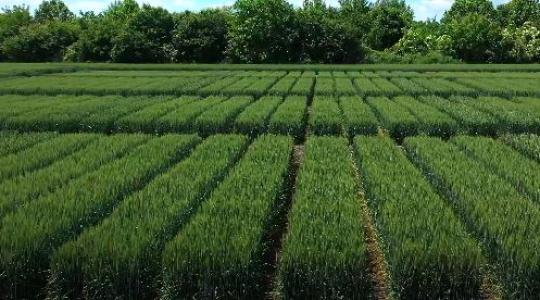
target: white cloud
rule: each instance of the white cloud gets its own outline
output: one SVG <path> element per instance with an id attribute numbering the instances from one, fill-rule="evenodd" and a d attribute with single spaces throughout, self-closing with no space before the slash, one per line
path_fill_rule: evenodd
<path id="1" fill-rule="evenodd" d="M 429 18 L 435 18 L 440 19 L 445 11 L 450 8 L 454 1 L 452 0 L 420 0 L 410 4 L 411 7 L 415 13 L 415 18 L 418 20 L 425 20 Z"/>
<path id="2" fill-rule="evenodd" d="M 37 8 L 42 1 L 43 0 L 0 0 L 0 8 L 10 7 L 8 8 L 10 8 L 15 5 L 22 5 L 24 4 L 30 6 L 31 9 L 33 9 Z"/>
<path id="3" fill-rule="evenodd" d="M 230 1 L 214 2 L 210 3 L 209 6 L 211 8 L 219 8 L 228 6 L 232 6 L 233 5 L 235 1 L 233 0 L 228 0 Z"/>
<path id="4" fill-rule="evenodd" d="M 172 2 L 172 6 L 177 9 L 180 10 L 199 10 L 203 4 L 196 0 L 174 0 L 170 2 Z"/>
<path id="5" fill-rule="evenodd" d="M 76 13 L 83 11 L 83 12 L 90 11 L 99 12 L 104 10 L 108 7 L 109 3 L 107 3 L 104 1 L 75 1 L 69 5 L 70 10 Z"/>
<path id="6" fill-rule="evenodd" d="M 426 20 L 429 18 L 434 18 L 439 19 L 443 16 L 444 12 L 450 8 L 454 2 L 454 0 L 417 0 L 409 4 L 415 13 L 415 19 L 420 20 Z M 511 0 L 495 0 L 491 2 L 493 2 L 494 6 L 509 2 Z"/>

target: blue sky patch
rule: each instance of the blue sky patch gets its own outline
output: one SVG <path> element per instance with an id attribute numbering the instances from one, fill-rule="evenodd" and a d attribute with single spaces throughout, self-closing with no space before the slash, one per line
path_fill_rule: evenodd
<path id="1" fill-rule="evenodd" d="M 220 7 L 234 4 L 234 0 L 144 0 L 142 1 L 138 0 L 139 3 L 147 3 L 156 6 L 160 6 L 166 8 L 171 11 L 198 10 L 211 7 Z M 410 0 L 406 2 L 414 9 L 416 20 L 424 20 L 428 18 L 435 18 L 439 19 L 442 15 L 452 4 L 454 0 Z M 75 12 L 92 10 L 97 12 L 106 9 L 111 1 L 89 0 L 64 0 L 71 10 Z M 42 0 L 0 0 L 0 7 L 9 7 L 16 4 L 28 4 L 34 10 Z M 302 4 L 303 0 L 287 0 L 292 4 L 298 6 Z M 326 4 L 337 6 L 339 0 L 327 0 Z M 502 3 L 508 2 L 508 0 L 495 0 L 493 4 L 498 5 Z"/>

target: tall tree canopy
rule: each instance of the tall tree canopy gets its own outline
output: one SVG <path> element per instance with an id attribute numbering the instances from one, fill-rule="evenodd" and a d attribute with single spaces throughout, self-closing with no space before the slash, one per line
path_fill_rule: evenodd
<path id="1" fill-rule="evenodd" d="M 338 0 L 338 5 L 329 5 L 323 0 L 304 0 L 300 7 L 293 6 L 286 0 L 236 0 L 233 6 L 196 12 L 171 12 L 159 7 L 138 4 L 137 0 L 115 0 L 102 13 L 86 12 L 72 13 L 62 0 L 44 0 L 33 13 L 25 6 L 5 7 L 0 13 L 0 61 L 55 61 L 150 62 L 187 62 L 292 63 L 435 62 L 463 61 L 468 62 L 540 62 L 540 0 L 513 0 L 495 8 L 490 0 L 456 0 L 441 20 L 415 21 L 413 12 L 404 0 Z"/>
<path id="2" fill-rule="evenodd" d="M 227 38 L 229 30 L 230 12 L 224 9 L 210 9 L 195 13 L 187 12 L 178 16 L 175 28 L 173 32 L 172 41 L 173 46 L 176 51 L 173 59 L 182 62 L 199 62 L 210 63 L 223 61 L 225 58 L 228 40 Z"/>
<path id="3" fill-rule="evenodd" d="M 75 19 L 75 13 L 71 12 L 64 2 L 60 0 L 51 0 L 49 1 L 45 1 L 41 3 L 35 13 L 35 17 L 36 21 L 40 22 L 51 21 L 66 21 Z"/>
<path id="4" fill-rule="evenodd" d="M 523 26 L 527 22 L 531 22 L 533 25 L 538 26 L 540 25 L 540 2 L 537 0 L 513 0 L 499 7 L 501 23 L 506 26 L 508 25 L 518 27 Z"/>
<path id="5" fill-rule="evenodd" d="M 113 40 L 113 47 L 111 51 L 111 59 L 116 62 L 124 62 L 128 63 L 137 62 L 164 62 L 164 47 L 171 43 L 171 33 L 174 28 L 174 22 L 172 17 L 169 12 L 162 8 L 153 7 L 145 4 L 141 9 L 136 10 L 128 16 L 124 25 L 117 36 Z"/>
<path id="6" fill-rule="evenodd" d="M 233 17 L 229 34 L 229 54 L 234 61 L 242 61 L 250 63 L 259 63 L 264 62 L 269 63 L 290 62 L 295 60 L 295 46 L 298 40 L 297 21 L 296 14 L 293 6 L 284 0 L 238 0 L 233 7 Z"/>
<path id="7" fill-rule="evenodd" d="M 390 47 L 400 40 L 406 31 L 411 25 L 413 21 L 413 13 L 411 8 L 402 0 L 378 0 L 371 11 L 371 27 L 368 36 L 368 45 L 372 48 L 378 50 L 382 50 Z"/>
<path id="8" fill-rule="evenodd" d="M 452 5 L 450 9 L 443 14 L 442 23 L 449 23 L 456 19 L 461 18 L 469 14 L 475 14 L 482 15 L 488 18 L 494 18 L 496 12 L 492 2 L 489 0 L 456 0 Z"/>

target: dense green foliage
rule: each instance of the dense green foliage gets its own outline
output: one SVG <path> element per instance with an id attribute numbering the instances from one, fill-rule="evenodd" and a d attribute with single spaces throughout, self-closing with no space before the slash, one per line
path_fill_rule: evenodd
<path id="1" fill-rule="evenodd" d="M 168 58 L 170 62 L 178 61 L 179 62 L 200 62 L 207 63 L 220 62 L 225 59 L 228 42 L 228 22 L 231 17 L 227 10 L 209 10 L 204 10 L 199 13 L 195 13 L 187 12 L 176 17 L 175 27 L 172 32 L 172 47 L 168 48 L 170 54 Z"/>
<path id="2" fill-rule="evenodd" d="M 414 21 L 413 10 L 402 0 L 381 0 L 373 3 L 363 0 L 342 0 L 337 7 L 328 6 L 323 0 L 306 0 L 298 8 L 283 0 L 237 0 L 232 6 L 195 12 L 169 12 L 162 8 L 139 4 L 134 0 L 115 1 L 102 13 L 84 12 L 76 15 L 60 0 L 42 1 L 33 15 L 26 6 L 6 7 L 0 15 L 0 60 L 17 61 L 52 61 L 155 62 L 195 62 L 288 63 L 292 62 L 321 63 L 398 62 L 446 63 L 458 61 L 473 62 L 538 62 L 540 58 L 540 3 L 536 0 L 513 0 L 496 8 L 490 0 L 456 0 L 441 20 Z"/>
<path id="3" fill-rule="evenodd" d="M 291 56 L 297 53 L 294 50 L 294 41 L 298 39 L 298 33 L 294 31 L 296 19 L 295 12 L 291 4 L 281 0 L 237 0 L 233 7 L 233 20 L 231 24 L 228 49 L 230 57 L 234 61 L 250 63 L 256 63 L 267 62 L 271 63 L 284 62 L 290 62 L 296 60 Z"/>

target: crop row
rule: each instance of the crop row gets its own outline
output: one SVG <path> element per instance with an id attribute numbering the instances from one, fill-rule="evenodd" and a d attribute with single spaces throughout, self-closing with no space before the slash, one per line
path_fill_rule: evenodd
<path id="1" fill-rule="evenodd" d="M 205 77 L 201 78 L 191 77 L 160 78 L 162 77 L 117 77 L 113 78 L 103 77 L 62 76 L 48 75 L 46 76 L 40 76 L 20 78 L 15 78 L 3 82 L 0 91 L 4 93 L 35 94 L 48 94 L 52 95 L 61 94 L 83 94 L 106 95 L 110 94 L 117 95 L 137 95 L 141 94 L 148 95 L 181 94 L 191 94 L 196 92 L 203 87 L 220 79 L 220 77 Z"/>
<path id="2" fill-rule="evenodd" d="M 185 96 L 177 98 L 156 98 L 109 96 L 102 97 L 88 96 L 63 96 L 59 97 L 41 96 L 15 96 L 0 96 L 0 121 L 3 127 L 24 131 L 96 132 L 173 132 L 198 133 L 205 135 L 223 132 L 238 132 L 254 134 L 265 132 L 288 134 L 299 137 L 304 133 L 307 98 L 299 96 L 290 96 L 284 100 L 280 97 L 263 97 L 256 101 L 250 96 L 240 96 L 229 98 L 221 96 L 213 96 L 203 99 L 193 96 Z M 34 103 L 39 109 L 33 108 Z"/>
<path id="3" fill-rule="evenodd" d="M 517 99 L 513 101 L 507 101 L 506 99 L 494 97 L 481 97 L 473 101 L 469 101 L 465 100 L 467 104 L 475 108 L 480 111 L 487 113 L 493 116 L 497 119 L 497 128 L 500 131 L 515 132 L 523 132 L 538 133 L 540 122 L 540 105 L 524 102 L 521 100 Z M 537 98 L 533 100 L 536 102 Z"/>
<path id="4" fill-rule="evenodd" d="M 0 66 L 0 78 L 8 78 L 12 76 L 32 76 L 36 75 L 45 74 L 68 72 L 74 72 L 78 70 L 78 68 L 74 66 L 68 66 L 61 64 L 55 64 L 25 63 L 2 63 Z"/>
<path id="5" fill-rule="evenodd" d="M 70 181 L 96 169 L 105 164 L 126 154 L 132 148 L 146 141 L 149 137 L 142 135 L 126 135 L 122 134 L 109 137 L 96 137 L 85 135 L 78 135 L 79 138 L 87 139 L 92 138 L 93 140 L 70 154 L 63 156 L 56 155 L 56 151 L 65 147 L 71 147 L 70 141 L 65 138 L 74 138 L 70 135 L 60 136 L 64 139 L 55 139 L 30 147 L 23 151 L 11 155 L 11 160 L 21 167 L 29 158 L 29 154 L 34 159 L 39 162 L 40 168 L 32 172 L 26 171 L 3 182 L 0 186 L 0 218 L 37 198 L 47 195 L 64 186 Z M 43 134 L 26 134 L 37 137 Z"/>
<path id="6" fill-rule="evenodd" d="M 185 155 L 201 139 L 194 135 L 186 136 L 169 135 L 153 139 L 133 150 L 128 154 L 80 177 L 76 178 L 60 189 L 27 203 L 1 219 L 0 224 L 0 293 L 24 295 L 26 291 L 31 292 L 33 287 L 44 285 L 46 271 L 49 267 L 49 258 L 56 249 L 64 243 L 75 237 L 86 228 L 95 224 L 110 213 L 115 206 L 126 196 L 144 186 L 149 179 L 162 172 Z"/>
<path id="7" fill-rule="evenodd" d="M 537 79 L 485 77 L 476 78 L 466 77 L 447 78 L 434 76 L 416 77 L 372 77 L 364 76 L 352 77 L 320 74 L 311 76 L 307 73 L 287 75 L 283 73 L 277 74 L 268 74 L 264 73 L 259 76 L 238 76 L 229 74 L 221 75 L 210 74 L 209 76 L 135 76 L 72 76 L 68 74 L 25 77 L 15 77 L 3 80 L 0 93 L 56 95 L 60 94 L 123 95 L 183 95 L 188 94 L 201 96 L 214 95 L 249 95 L 257 97 L 268 94 L 286 96 L 291 94 L 308 96 L 314 89 L 315 95 L 328 96 L 350 96 L 354 95 L 367 96 L 422 95 L 439 95 L 443 96 L 456 95 L 476 96 L 481 95 L 506 96 L 540 96 Z"/>
<path id="8" fill-rule="evenodd" d="M 8 93 L 23 94 L 44 94 L 49 95 L 66 94 L 117 95 L 180 95 L 184 94 L 207 95 L 233 95 L 240 94 L 258 96 L 264 94 L 275 84 L 279 77 L 243 77 L 231 76 L 185 77 L 131 77 L 125 76 L 115 77 L 50 75 L 21 78 L 17 77 L 3 82 L 0 92 L 4 94 Z"/>
<path id="9" fill-rule="evenodd" d="M 56 136 L 56 134 L 48 132 L 38 133 L 27 133 L 29 134 L 21 133 L 23 134 L 13 131 L 0 131 L 0 139 L 3 141 L 0 144 L 0 157 L 9 154 L 15 153 L 28 147 Z"/>
<path id="10" fill-rule="evenodd" d="M 373 108 L 380 120 L 382 127 L 386 128 L 392 136 L 399 138 L 406 136 L 415 135 L 420 133 L 444 137 L 453 135 L 457 133 L 463 133 L 475 135 L 498 135 L 504 133 L 516 133 L 527 132 L 538 133 L 540 129 L 540 106 L 514 100 L 492 97 L 471 98 L 467 97 L 452 97 L 448 99 L 430 96 L 416 98 L 410 97 L 398 97 L 391 99 L 384 97 L 375 97 L 367 98 L 367 103 Z"/>
<path id="11" fill-rule="evenodd" d="M 501 138 L 504 142 L 520 152 L 524 155 L 539 162 L 540 162 L 540 139 L 537 135 L 531 134 L 523 134 L 521 135 L 506 135 Z"/>
<path id="12" fill-rule="evenodd" d="M 4 129 L 27 131 L 97 132 L 200 133 L 205 136 L 217 133 L 230 133 L 234 132 L 255 135 L 267 132 L 292 135 L 297 138 L 302 137 L 307 123 L 316 135 L 339 135 L 345 132 L 350 135 L 375 134 L 379 127 L 386 129 L 394 137 L 399 139 L 408 136 L 420 134 L 445 137 L 461 134 L 496 136 L 505 133 L 540 133 L 540 100 L 533 98 L 514 98 L 480 97 L 476 98 L 457 96 L 446 98 L 435 96 L 422 96 L 415 98 L 410 96 L 384 97 L 368 97 L 364 100 L 357 96 L 345 96 L 339 97 L 314 95 L 309 121 L 307 117 L 307 99 L 302 96 L 289 96 L 284 100 L 279 96 L 264 96 L 256 100 L 248 96 L 212 96 L 202 99 L 195 96 L 145 98 L 139 97 L 105 96 L 101 97 L 89 96 L 0 96 L 0 123 Z"/>
<path id="13" fill-rule="evenodd" d="M 88 135 L 72 134 L 67 135 L 59 135 L 50 139 L 40 142 L 33 146 L 23 150 L 0 157 L 0 182 L 10 179 L 14 177 L 40 168 L 48 165 L 56 160 L 72 153 L 82 148 L 97 137 L 93 134 Z"/>
<path id="14" fill-rule="evenodd" d="M 430 185 L 421 172 L 413 166 L 404 153 L 389 138 L 373 137 L 357 137 L 354 142 L 359 168 L 362 174 L 368 205 L 372 210 L 378 230 L 380 234 L 394 287 L 402 299 L 425 299 L 448 298 L 455 299 L 478 298 L 482 279 L 481 271 L 486 261 L 481 250 L 451 209 Z"/>
<path id="15" fill-rule="evenodd" d="M 87 71 L 79 71 L 71 73 L 55 74 L 57 76 L 65 76 L 98 77 L 221 77 L 225 76 L 246 77 L 280 77 L 295 73 L 297 72 L 275 71 L 238 71 L 222 70 L 206 71 L 202 70 L 196 71 L 188 71 L 184 70 L 174 71 L 169 71 L 165 70 L 161 71 L 140 71 L 126 70 L 122 71 L 106 70 L 89 70 Z"/>
<path id="16" fill-rule="evenodd" d="M 540 286 L 538 279 L 538 239 L 535 234 L 540 224 L 537 191 L 539 165 L 500 142 L 487 138 L 459 136 L 448 143 L 436 138 L 409 138 L 405 140 L 406 153 L 389 139 L 380 137 L 357 137 L 354 141 L 354 148 L 368 205 L 372 211 L 384 251 L 384 258 L 388 264 L 393 291 L 400 299 L 467 298 L 480 298 L 486 278 L 493 276 L 501 279 L 509 297 L 526 298 L 536 294 Z M 305 159 L 300 171 L 292 208 L 289 217 L 289 231 L 286 235 L 278 272 L 278 290 L 284 298 L 365 298 L 372 292 L 371 282 L 366 277 L 369 271 L 360 201 L 359 187 L 355 179 L 348 143 L 344 138 L 330 137 L 309 137 L 306 144 Z M 503 176 L 502 169 L 513 169 Z"/>
<path id="17" fill-rule="evenodd" d="M 258 138 L 235 167 L 229 171 L 241 156 L 248 143 L 247 137 L 236 135 L 219 135 L 210 137 L 202 142 L 195 136 L 168 135 L 157 138 L 140 135 L 115 135 L 108 137 L 100 136 L 82 152 L 74 154 L 50 166 L 28 174 L 19 180 L 20 187 L 47 191 L 42 196 L 28 191 L 23 203 L 11 203 L 10 212 L 1 217 L 0 259 L 1 295 L 20 297 L 31 296 L 47 283 L 50 297 L 94 297 L 155 295 L 163 264 L 166 293 L 172 295 L 206 295 L 208 285 L 217 285 L 224 295 L 233 291 L 239 295 L 259 294 L 264 288 L 263 270 L 267 267 L 263 259 L 268 249 L 268 235 L 272 230 L 276 211 L 282 205 L 292 152 L 292 141 L 291 137 L 267 135 Z M 40 178 L 37 189 L 28 185 L 36 178 Z M 147 181 L 167 169 L 168 170 L 145 186 Z M 43 176 L 47 173 L 53 174 L 54 180 Z M 80 189 L 91 184 L 93 189 Z M 199 280 L 185 280 L 196 276 Z M 226 251 L 222 251 L 227 244 L 230 248 Z"/>
<path id="18" fill-rule="evenodd" d="M 445 78 L 502 78 L 511 79 L 515 78 L 524 79 L 538 79 L 540 76 L 538 72 L 476 72 L 472 71 L 466 72 L 447 72 L 449 71 L 433 72 L 403 71 L 378 71 L 372 72 L 368 71 L 364 72 L 356 71 L 321 71 L 317 72 L 311 71 L 248 71 L 214 70 L 210 71 L 198 70 L 188 71 L 186 70 L 170 71 L 165 70 L 161 71 L 140 71 L 126 70 L 122 71 L 104 70 L 91 70 L 87 71 L 67 72 L 56 74 L 58 76 L 82 76 L 87 77 L 91 76 L 98 77 L 199 77 L 219 76 L 258 77 L 279 77 L 286 76 L 291 77 L 308 76 L 315 77 L 315 76 L 328 78 L 332 77 L 337 78 L 355 78 L 359 77 L 374 78 L 424 78 L 428 77 Z M 59 70 L 54 68 L 42 73 L 50 73 Z M 39 71 L 35 74 L 39 74 L 43 71 Z"/>
<path id="19" fill-rule="evenodd" d="M 519 191 L 529 198 L 540 203 L 540 172 L 537 171 L 538 163 L 531 159 L 525 157 L 508 146 L 488 138 L 477 138 L 461 136 L 453 139 L 453 142 L 463 149 L 466 153 L 477 160 L 486 164 L 491 170 L 517 187 Z"/>
<path id="20" fill-rule="evenodd" d="M 436 138 L 415 137 L 406 139 L 404 144 L 410 157 L 418 167 L 422 169 L 427 177 L 440 193 L 449 199 L 452 206 L 472 234 L 481 242 L 486 254 L 497 270 L 497 274 L 505 287 L 509 298 L 526 299 L 537 296 L 540 289 L 539 275 L 540 271 L 540 254 L 538 250 L 540 246 L 540 239 L 537 233 L 540 228 L 540 209 L 536 198 L 526 192 L 537 184 L 524 178 L 532 174 L 538 178 L 538 164 L 516 154 L 507 148 L 486 138 L 478 138 L 460 137 L 453 139 L 451 143 L 444 142 Z M 504 176 L 500 176 L 502 166 L 507 167 Z M 534 167 L 532 171 L 522 172 L 528 166 Z"/>
<path id="21" fill-rule="evenodd" d="M 270 250 L 268 237 L 275 223 L 276 215 L 283 201 L 292 151 L 292 138 L 271 136 L 261 136 L 248 149 L 245 155 L 226 178 L 216 189 L 192 219 L 172 241 L 168 243 L 163 254 L 164 291 L 166 299 L 191 298 L 226 297 L 246 299 L 252 297 L 261 298 L 265 291 L 265 253 Z"/>
<path id="22" fill-rule="evenodd" d="M 284 238 L 284 243 L 278 268 L 278 289 L 285 299 L 365 299 L 371 294 L 372 288 L 368 273 L 369 263 L 364 228 L 364 222 L 359 195 L 360 188 L 355 176 L 353 161 L 348 142 L 345 138 L 331 137 L 311 137 L 306 141 L 304 161 L 299 171 L 296 189 L 291 210 L 289 214 L 289 229 Z"/>
<path id="23" fill-rule="evenodd" d="M 202 140 L 194 135 L 166 135 L 159 137 L 137 134 L 104 135 L 90 134 L 52 134 L 1 156 L 18 162 L 26 169 L 0 183 L 0 296 L 33 297 L 42 287 L 50 298 L 157 298 L 263 297 L 272 288 L 285 298 L 366 298 L 374 293 L 362 203 L 366 201 L 375 221 L 393 290 L 401 299 L 478 298 L 488 269 L 493 269 L 511 298 L 532 298 L 539 291 L 540 240 L 536 235 L 540 228 L 539 165 L 533 150 L 540 144 L 538 135 L 506 136 L 499 140 L 482 137 L 457 136 L 445 142 L 437 138 L 413 137 L 404 139 L 404 150 L 387 137 L 356 137 L 351 146 L 346 138 L 309 136 L 306 142 L 279 260 L 267 261 L 274 242 L 271 237 L 289 189 L 293 145 L 291 137 L 262 135 L 249 145 L 248 137 L 239 135 L 215 135 Z M 47 154 L 74 142 L 77 138 L 82 144 L 77 149 L 54 158 Z M 275 287 L 269 284 L 269 267 L 276 262 Z M 16 142 L 12 132 L 0 132 L 0 140 Z M 20 135 L 21 142 L 46 135 L 37 133 Z M 25 161 L 40 149 L 43 155 L 35 158 L 31 169 Z"/>
<path id="24" fill-rule="evenodd" d="M 509 78 L 481 78 L 477 79 L 467 78 L 453 78 L 449 79 L 437 77 L 393 77 L 389 78 L 381 77 L 365 77 L 361 76 L 352 78 L 340 77 L 318 77 L 315 87 L 315 95 L 337 95 L 342 96 L 351 95 L 372 96 L 418 95 L 438 95 L 443 96 L 456 95 L 475 96 L 479 95 L 512 96 L 519 95 L 528 96 L 539 95 L 540 91 L 538 87 L 537 80 L 531 79 Z"/>
<path id="25" fill-rule="evenodd" d="M 490 95 L 511 96 L 517 95 L 532 96 L 538 96 L 539 94 L 538 79 L 519 79 L 497 78 L 493 79 L 489 78 L 458 78 L 454 81 L 477 90 L 479 94 L 489 93 Z"/>
<path id="26" fill-rule="evenodd" d="M 209 138 L 196 147 L 190 156 L 150 183 L 143 190 L 128 197 L 102 223 L 85 231 L 76 239 L 63 245 L 52 258 L 52 279 L 50 283 L 51 292 L 58 297 L 74 297 L 82 295 L 83 290 L 99 298 L 104 298 L 108 296 L 148 298 L 155 292 L 161 268 L 162 252 L 167 241 L 173 238 L 176 234 L 189 220 L 193 213 L 209 195 L 213 189 L 227 173 L 228 169 L 236 162 L 246 147 L 247 140 L 244 136 L 218 135 Z"/>
<path id="27" fill-rule="evenodd" d="M 119 64 L 97 63 L 90 64 L 86 63 L 3 63 L 0 67 L 0 74 L 9 74 L 9 75 L 38 73 L 44 70 L 52 70 L 60 72 L 78 71 L 82 72 L 93 71 L 134 71 L 138 72 L 159 71 L 221 72 L 228 71 L 241 72 L 245 71 L 288 72 L 329 72 L 364 73 L 383 72 L 392 74 L 396 73 L 407 72 L 431 74 L 440 72 L 449 73 L 460 73 L 510 74 L 515 73 L 520 74 L 526 72 L 537 74 L 540 69 L 536 64 L 423 64 L 369 64 L 343 65 L 285 64 L 165 64 Z"/>
<path id="28" fill-rule="evenodd" d="M 357 93 L 352 81 L 350 79 L 344 78 L 320 77 L 317 80 L 315 87 L 315 95 L 327 96 L 340 95 L 356 95 Z"/>
<path id="29" fill-rule="evenodd" d="M 523 72 L 519 71 L 513 72 L 506 72 L 502 71 L 498 72 L 492 72 L 470 71 L 465 72 L 461 71 L 436 71 L 430 72 L 408 71 L 383 71 L 361 72 L 348 71 L 347 75 L 351 77 L 364 77 L 375 78 L 379 77 L 390 78 L 413 78 L 424 77 L 449 78 L 449 79 L 456 78 L 505 78 L 509 79 L 513 78 L 526 79 L 537 79 L 540 77 L 540 73 L 536 72 Z"/>

